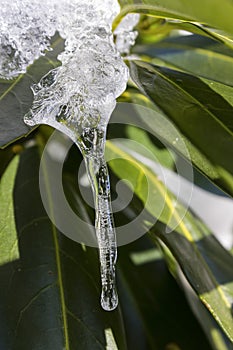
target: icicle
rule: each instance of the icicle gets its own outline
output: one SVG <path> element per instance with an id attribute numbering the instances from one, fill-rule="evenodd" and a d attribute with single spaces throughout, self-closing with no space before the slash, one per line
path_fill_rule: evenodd
<path id="1" fill-rule="evenodd" d="M 111 29 L 112 21 L 120 10 L 117 0 L 59 0 L 25 0 L 16 0 L 12 3 L 7 0 L 2 0 L 1 4 L 0 23 L 1 28 L 0 39 L 0 77 L 9 79 L 25 72 L 27 67 L 49 47 L 49 39 L 57 30 L 65 40 L 65 51 L 57 57 L 63 62 L 61 66 L 49 72 L 39 83 L 32 86 L 34 97 L 33 105 L 30 111 L 25 117 L 25 123 L 29 125 L 48 124 L 60 130 L 72 138 L 81 150 L 86 164 L 87 171 L 94 195 L 96 215 L 95 224 L 100 257 L 102 288 L 101 303 L 104 310 L 113 310 L 117 305 L 118 301 L 115 284 L 115 266 L 117 255 L 117 247 L 111 205 L 109 176 L 106 163 L 104 159 L 104 151 L 107 123 L 116 104 L 116 98 L 121 95 L 126 88 L 128 77 L 128 69 L 120 55 L 120 51 L 128 53 L 130 45 L 135 41 L 136 33 L 130 33 L 138 18 L 138 15 L 130 15 L 115 34 L 119 37 L 117 41 L 119 49 L 115 46 Z"/>
<path id="2" fill-rule="evenodd" d="M 105 134 L 105 130 L 96 129 L 86 129 L 82 135 L 81 140 L 78 144 L 82 152 L 85 161 L 89 179 L 91 183 L 95 201 L 96 216 L 95 223 L 96 232 L 99 248 L 99 253 L 101 269 L 102 290 L 101 297 L 101 304 L 104 309 L 109 311 L 115 309 L 118 303 L 118 300 L 115 283 L 115 267 L 117 255 L 117 247 L 115 231 L 113 220 L 111 205 L 110 185 L 108 171 L 104 156 L 104 149 L 106 137 Z"/>

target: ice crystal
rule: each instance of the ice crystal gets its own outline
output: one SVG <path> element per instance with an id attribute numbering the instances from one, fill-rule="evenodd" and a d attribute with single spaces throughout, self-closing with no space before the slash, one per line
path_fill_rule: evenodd
<path id="1" fill-rule="evenodd" d="M 115 30 L 114 33 L 116 36 L 116 46 L 119 52 L 123 54 L 129 54 L 130 50 L 130 49 L 135 43 L 135 41 L 138 35 L 138 31 L 132 31 L 139 21 L 140 15 L 138 14 L 127 14 L 122 20 L 118 26 Z"/>
<path id="2" fill-rule="evenodd" d="M 9 79 L 15 77 L 19 74 L 25 72 L 28 65 L 41 55 L 45 50 L 49 48 L 50 43 L 49 39 L 55 34 L 53 6 L 53 0 L 51 0 L 51 6 L 45 6 L 46 2 L 45 0 L 38 1 L 28 0 L 24 0 L 22 1 L 1 1 L 0 12 L 0 77 Z"/>
<path id="3" fill-rule="evenodd" d="M 102 126 L 106 124 L 115 106 L 115 99 L 125 90 L 128 77 L 128 70 L 115 46 L 111 29 L 112 20 L 116 15 L 119 9 L 117 2 L 110 1 L 106 2 L 99 0 L 95 0 L 88 2 L 81 0 L 75 0 L 65 11 L 60 4 L 63 13 L 57 18 L 57 27 L 61 35 L 66 39 L 65 50 L 59 57 L 62 63 L 60 67 L 50 73 L 40 81 L 40 83 L 33 88 L 35 98 L 31 113 L 26 117 L 26 122 L 31 125 L 39 123 L 45 123 L 52 124 L 57 121 L 65 125 L 74 132 L 74 139 L 86 127 L 91 127 Z"/>

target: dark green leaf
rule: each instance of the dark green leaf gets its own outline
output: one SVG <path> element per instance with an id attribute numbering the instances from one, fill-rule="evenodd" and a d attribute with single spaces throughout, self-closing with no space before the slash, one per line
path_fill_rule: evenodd
<path id="1" fill-rule="evenodd" d="M 227 35 L 223 32 L 220 30 L 215 29 L 207 27 L 197 23 L 179 22 L 168 22 L 168 26 L 169 26 L 171 30 L 184 30 L 191 33 L 207 37 L 225 45 L 231 49 L 233 48 L 233 35 Z"/>
<path id="2" fill-rule="evenodd" d="M 211 345 L 211 349 L 216 350 L 228 350 L 231 346 L 231 342 L 221 328 L 202 303 L 193 290 L 179 267 L 177 262 L 171 252 L 161 240 L 157 240 L 166 261 L 169 269 L 172 274 L 178 282 L 182 287 L 185 294 L 188 302 L 194 314 L 198 320 L 209 341 Z M 152 237 L 155 242 L 156 242 L 154 235 Z"/>
<path id="3" fill-rule="evenodd" d="M 156 228 L 154 233 L 159 236 L 172 252 L 179 264 L 191 286 L 196 292 L 203 303 L 212 314 L 232 342 L 233 340 L 233 320 L 232 316 L 233 290 L 233 274 L 231 266 L 233 265 L 232 257 L 220 244 L 212 235 L 205 236 L 204 231 L 202 239 L 196 240 L 191 244 L 185 237 L 174 231 L 170 234 L 166 233 L 162 226 Z M 214 334 L 212 334 L 213 340 L 214 342 Z"/>
<path id="4" fill-rule="evenodd" d="M 194 317 L 190 311 L 185 299 L 184 295 L 171 276 L 168 272 L 164 261 L 159 250 L 149 240 L 147 236 L 145 236 L 127 246 L 119 247 L 118 274 L 121 283 L 118 282 L 120 299 L 124 300 L 126 290 L 129 295 L 126 306 L 133 305 L 133 311 L 138 313 L 141 321 L 141 327 L 137 329 L 137 325 L 133 324 L 134 329 L 127 329 L 127 335 L 131 335 L 132 339 L 131 347 L 137 350 L 152 350 L 169 349 L 172 343 L 175 349 L 185 349 L 192 350 L 201 349 L 210 350 L 209 344 L 203 335 Z M 129 318 L 132 325 L 131 310 L 124 310 L 123 306 L 123 313 L 126 313 L 125 318 Z M 137 317 L 133 314 L 133 322 L 135 323 Z M 121 285 L 124 292 L 123 296 L 121 293 Z M 189 341 L 192 337 L 192 342 Z"/>
<path id="5" fill-rule="evenodd" d="M 233 323 L 232 314 L 233 292 L 233 257 L 220 244 L 211 234 L 207 228 L 185 208 L 184 208 L 158 178 L 154 172 L 138 161 L 134 150 L 134 156 L 131 155 L 131 150 L 121 146 L 121 144 L 114 142 L 107 142 L 107 150 L 111 156 L 110 166 L 114 173 L 120 178 L 128 180 L 133 187 L 136 194 L 152 217 L 158 220 L 151 230 L 152 236 L 160 237 L 173 253 L 189 282 L 207 308 L 232 341 L 233 339 Z M 172 228 L 173 232 L 166 231 L 166 227 Z"/>
<path id="6" fill-rule="evenodd" d="M 31 89 L 31 85 L 38 82 L 46 73 L 60 64 L 61 63 L 57 60 L 57 56 L 63 49 L 63 40 L 56 35 L 51 45 L 54 50 L 46 52 L 46 55 L 41 57 L 37 60 L 28 68 L 27 73 L 19 75 L 16 79 L 10 80 L 0 80 L 0 147 L 3 147 L 17 139 L 28 134 L 32 129 L 23 122 L 23 117 L 28 111 L 32 104 L 33 96 Z"/>
<path id="7" fill-rule="evenodd" d="M 152 65 L 151 64 L 137 61 L 131 62 L 131 75 L 134 81 L 143 93 L 144 93 L 174 122 L 181 134 L 181 139 L 183 134 L 191 143 L 200 152 L 210 161 L 218 175 L 217 183 L 230 194 L 233 195 L 233 165 L 232 161 L 233 139 L 233 107 L 224 98 L 213 90 L 201 80 L 194 76 L 177 71 Z M 195 151 L 190 156 L 195 165 Z M 202 171 L 208 176 L 209 174 L 197 164 Z"/>
<path id="8" fill-rule="evenodd" d="M 150 154 L 152 159 L 153 158 L 157 159 L 159 163 L 167 168 L 172 169 L 174 168 L 174 158 L 169 151 L 169 150 L 164 147 L 160 147 L 154 143 L 152 141 L 148 135 L 147 132 L 141 129 L 128 125 L 126 128 L 126 132 L 132 146 L 132 140 L 135 141 L 134 146 L 134 150 L 136 151 L 143 156 L 143 150 L 149 151 L 149 156 Z M 127 140 L 128 139 L 124 139 L 124 144 L 126 144 Z M 148 151 L 147 154 L 148 156 Z"/>
<path id="9" fill-rule="evenodd" d="M 184 30 L 191 33 L 207 37 L 213 39 L 218 42 L 223 44 L 232 49 L 233 47 L 233 35 L 228 35 L 222 31 L 208 27 L 202 25 L 198 23 L 178 22 L 168 22 L 168 27 L 169 25 L 171 29 L 180 30 Z"/>
<path id="10" fill-rule="evenodd" d="M 169 38 L 153 45 L 135 46 L 134 52 L 143 55 L 148 55 L 151 59 L 151 63 L 156 63 L 153 58 L 159 59 L 172 66 L 202 77 L 228 85 L 233 86 L 233 51 L 225 46 L 205 37 L 203 37 L 196 35 L 191 35 L 189 36 L 184 36 L 172 38 Z"/>
<path id="11" fill-rule="evenodd" d="M 165 20 L 161 18 L 157 18 L 153 16 L 148 16 L 144 15 L 141 19 L 139 23 L 136 28 L 138 30 L 139 34 L 138 42 L 145 44 L 154 44 L 160 41 L 169 35 L 177 36 L 177 34 L 183 36 L 182 34 L 176 31 L 184 31 L 187 33 L 194 34 L 214 40 L 215 43 L 220 43 L 224 45 L 231 49 L 233 48 L 233 35 L 227 35 L 222 31 L 204 26 L 198 23 L 193 23 L 178 21 L 173 21 Z"/>
<path id="12" fill-rule="evenodd" d="M 175 151 L 175 155 L 180 154 L 184 158 L 191 159 L 197 168 L 202 169 L 203 173 L 207 176 L 214 182 L 218 181 L 219 175 L 213 164 L 211 164 L 209 160 L 183 135 L 169 122 L 159 109 L 148 97 L 134 89 L 128 89 L 122 96 L 124 102 L 133 103 L 134 114 L 132 124 L 147 131 L 150 135 L 154 135 L 159 140 L 160 140 L 165 147 Z M 123 115 L 125 108 L 120 108 L 118 112 L 119 104 L 116 110 L 115 109 L 114 116 L 117 112 L 117 117 Z M 171 165 L 165 164 L 164 159 L 160 157 L 159 160 L 165 167 L 171 168 Z M 177 142 L 177 138 L 179 138 L 179 142 Z M 110 125 L 110 131 L 111 131 L 111 123 Z M 173 156 L 173 163 L 175 158 Z M 112 132 L 110 133 L 112 137 Z"/>
<path id="13" fill-rule="evenodd" d="M 124 334 L 119 310 L 110 313 L 102 310 L 100 306 L 100 283 L 98 253 L 97 249 L 83 246 L 69 239 L 55 228 L 48 218 L 41 202 L 38 181 L 39 154 L 37 150 L 33 148 L 26 151 L 21 155 L 15 186 L 14 196 L 15 216 L 18 239 L 19 257 L 15 256 L 15 260 L 10 259 L 10 253 L 13 247 L 17 247 L 17 240 L 15 245 L 9 239 L 9 248 L 4 247 L 4 257 L 0 268 L 1 288 L 0 292 L 1 330 L 1 349 L 21 350 L 88 349 L 105 349 L 112 338 L 120 349 L 125 349 Z M 74 206 L 78 206 L 79 211 L 85 211 L 81 201 L 77 199 L 73 183 L 67 178 L 65 182 L 67 194 Z M 14 216 L 9 214 L 7 220 L 8 225 L 14 226 Z M 44 175 L 50 180 L 45 168 Z M 9 180 L 11 187 L 11 193 L 13 181 Z M 3 237 L 4 241 L 7 242 L 7 237 Z M 9 177 L 9 172 L 4 175 Z M 49 181 L 47 183 L 49 192 Z"/>

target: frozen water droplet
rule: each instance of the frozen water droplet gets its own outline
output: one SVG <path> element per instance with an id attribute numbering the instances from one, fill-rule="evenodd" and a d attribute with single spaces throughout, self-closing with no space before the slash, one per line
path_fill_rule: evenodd
<path id="1" fill-rule="evenodd" d="M 172 143 L 174 146 L 179 140 L 178 136 L 176 139 L 175 137 L 175 139 Z"/>

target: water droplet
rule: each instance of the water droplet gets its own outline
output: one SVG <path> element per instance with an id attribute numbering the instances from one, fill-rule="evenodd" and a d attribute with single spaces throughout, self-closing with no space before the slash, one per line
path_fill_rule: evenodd
<path id="1" fill-rule="evenodd" d="M 177 136 L 174 141 L 172 143 L 174 146 L 179 140 L 179 138 Z"/>

